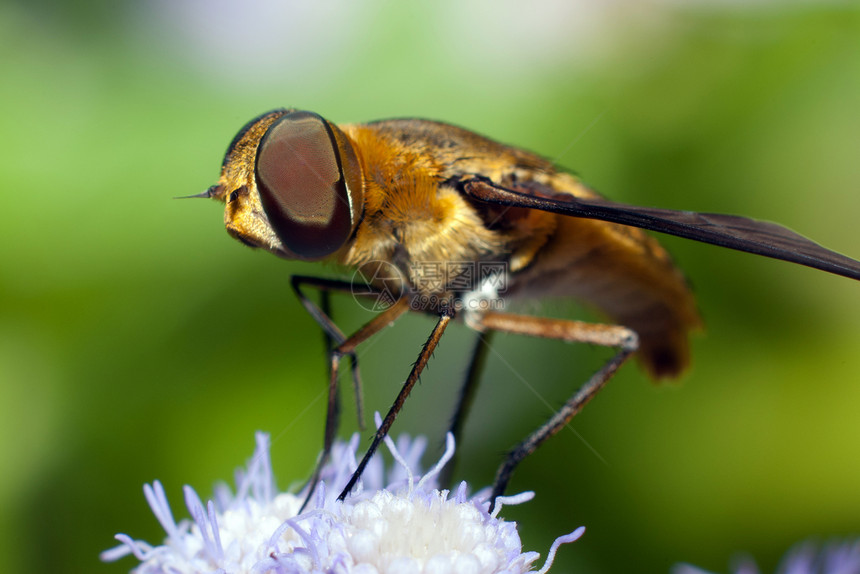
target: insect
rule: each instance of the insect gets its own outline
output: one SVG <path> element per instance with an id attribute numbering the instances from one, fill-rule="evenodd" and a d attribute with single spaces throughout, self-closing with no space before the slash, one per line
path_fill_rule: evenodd
<path id="1" fill-rule="evenodd" d="M 332 446 L 338 419 L 337 383 L 341 360 L 350 358 L 355 386 L 360 386 L 355 348 L 410 310 L 435 315 L 436 323 L 367 452 L 339 499 L 346 497 L 393 422 L 451 320 L 461 319 L 479 334 L 452 424 L 452 432 L 458 434 L 478 382 L 490 335 L 497 331 L 612 347 L 616 354 L 574 393 L 552 417 L 508 453 L 496 473 L 490 504 L 503 493 L 516 465 L 575 416 L 632 355 L 654 380 L 677 377 L 688 364 L 688 335 L 701 326 L 698 310 L 684 277 L 658 242 L 643 228 L 805 265 L 860 281 L 860 263 L 825 248 L 779 225 L 742 217 L 630 206 L 607 200 L 544 158 L 445 123 L 416 119 L 399 119 L 338 126 L 311 112 L 279 108 L 256 117 L 240 130 L 228 147 L 218 183 L 196 197 L 210 197 L 225 203 L 225 223 L 228 233 L 248 246 L 265 249 L 283 258 L 328 261 L 359 270 L 369 281 L 358 288 L 350 282 L 303 276 L 292 277 L 293 290 L 329 339 L 331 361 L 328 406 L 322 463 Z M 546 296 L 571 296 L 601 310 L 613 324 L 598 324 L 509 313 L 493 303 Z M 344 335 L 328 315 L 328 294 L 348 291 L 363 297 L 387 296 L 385 308 L 352 335 Z M 323 293 L 318 305 L 304 292 L 311 287 Z"/>

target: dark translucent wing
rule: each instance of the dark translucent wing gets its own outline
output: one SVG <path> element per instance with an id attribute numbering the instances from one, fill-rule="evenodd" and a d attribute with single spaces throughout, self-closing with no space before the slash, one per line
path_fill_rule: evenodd
<path id="1" fill-rule="evenodd" d="M 559 193 L 546 187 L 529 184 L 525 193 L 500 187 L 481 177 L 461 181 L 462 192 L 479 201 L 501 205 L 531 208 L 574 217 L 596 219 L 665 233 L 716 245 L 800 264 L 860 281 L 860 262 L 830 250 L 780 225 L 739 216 L 681 211 L 633 206 L 614 202 L 603 198 L 581 198 Z"/>

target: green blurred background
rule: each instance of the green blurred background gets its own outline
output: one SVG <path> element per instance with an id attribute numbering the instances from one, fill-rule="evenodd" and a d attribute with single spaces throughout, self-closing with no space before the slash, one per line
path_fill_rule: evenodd
<path id="1" fill-rule="evenodd" d="M 779 221 L 837 250 L 860 258 L 860 11 L 845 4 L 676 2 L 439 2 L 431 3 L 156 0 L 136 2 L 5 2 L 0 6 L 3 239 L 0 254 L 0 572 L 124 572 L 134 560 L 102 565 L 97 556 L 119 531 L 157 543 L 164 535 L 143 500 L 142 483 L 163 480 L 177 516 L 185 516 L 180 486 L 191 483 L 204 497 L 251 454 L 255 429 L 272 432 L 274 465 L 283 488 L 307 476 L 322 439 L 324 365 L 319 332 L 287 286 L 290 273 L 340 273 L 251 251 L 224 233 L 220 206 L 200 200 L 172 201 L 214 184 L 226 145 L 244 122 L 270 107 L 291 106 L 313 110 L 337 123 L 409 115 L 446 120 L 541 153 L 578 172 L 596 188 L 619 201 L 683 209 L 737 213 Z M 670 238 L 667 244 L 694 285 L 709 330 L 694 341 L 694 368 L 681 384 L 657 389 L 631 364 L 570 426 L 520 467 L 510 491 L 536 490 L 536 500 L 504 513 L 520 523 L 525 547 L 545 554 L 553 537 L 585 524 L 585 538 L 561 549 L 553 572 L 664 572 L 681 559 L 721 572 L 736 552 L 751 552 L 767 572 L 794 541 L 860 534 L 860 284 L 797 266 Z M 602 350 L 499 336 L 463 446 L 459 477 L 488 485 L 501 453 L 539 423 L 607 356 Z M 448 336 L 394 428 L 440 440 L 473 335 L 461 326 Z M 386 410 L 433 321 L 410 316 L 362 350 L 367 406 Z M 335 301 L 336 316 L 349 329 L 367 318 L 349 298 Z M 529 308 L 547 316 L 583 315 L 568 302 L 548 302 Z M 356 427 L 347 401 L 342 437 Z"/>

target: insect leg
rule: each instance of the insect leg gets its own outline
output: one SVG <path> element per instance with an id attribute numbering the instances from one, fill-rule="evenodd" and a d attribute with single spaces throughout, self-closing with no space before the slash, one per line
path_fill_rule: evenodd
<path id="1" fill-rule="evenodd" d="M 328 357 L 329 388 L 324 436 L 324 447 L 308 483 L 310 487 L 306 504 L 318 480 L 321 468 L 327 460 L 339 423 L 339 396 L 337 392 L 337 383 L 341 358 L 346 353 L 350 358 L 357 411 L 358 424 L 360 428 L 364 429 L 363 397 L 358 360 L 354 350 L 338 352 L 332 346 L 342 347 L 348 339 L 330 317 L 330 296 L 332 292 L 348 293 L 359 296 L 372 296 L 376 294 L 371 287 L 333 279 L 297 275 L 291 277 L 291 286 L 300 302 L 306 310 L 322 329 Z M 308 297 L 303 290 L 305 286 L 318 289 L 321 294 L 321 302 L 319 306 Z"/>
<path id="2" fill-rule="evenodd" d="M 471 358 L 450 425 L 449 431 L 454 437 L 457 445 L 461 444 L 461 437 L 464 424 L 474 400 L 481 374 L 484 368 L 493 331 L 479 332 L 474 345 Z M 453 457 L 441 472 L 439 481 L 441 486 L 445 488 L 449 488 L 456 463 L 459 447 L 455 452 Z"/>
<path id="3" fill-rule="evenodd" d="M 320 302 L 319 306 L 322 313 L 330 318 L 332 317 L 331 304 L 331 292 L 327 290 L 320 290 Z M 328 332 L 323 329 L 322 332 L 326 359 L 329 357 L 333 347 L 333 341 Z M 330 361 L 327 361 L 326 366 L 329 377 L 330 375 Z"/>
<path id="4" fill-rule="evenodd" d="M 424 345 L 408 377 L 381 425 L 376 431 L 371 445 L 347 484 L 337 499 L 343 501 L 355 485 L 375 451 L 388 432 L 403 404 L 420 376 L 433 352 L 438 344 L 444 332 L 454 315 L 454 310 L 447 306 L 442 309 L 437 323 Z M 406 302 L 408 298 L 404 297 L 399 300 Z"/>
<path id="5" fill-rule="evenodd" d="M 327 314 L 304 293 L 302 289 L 305 285 L 318 289 L 322 292 L 333 292 L 348 293 L 363 296 L 371 296 L 376 294 L 370 286 L 357 286 L 351 282 L 339 280 L 308 276 L 294 275 L 291 279 L 291 286 L 302 305 L 328 336 L 338 344 L 342 343 L 345 339 L 344 335 Z"/>
<path id="6" fill-rule="evenodd" d="M 517 465 L 526 457 L 537 449 L 539 445 L 562 429 L 605 385 L 618 369 L 638 348 L 638 337 L 635 332 L 623 326 L 585 323 L 580 321 L 562 320 L 493 312 L 488 312 L 475 318 L 473 323 L 476 328 L 563 340 L 570 342 L 580 342 L 618 348 L 618 352 L 567 400 L 563 406 L 545 423 L 508 452 L 496 475 L 490 501 L 490 508 L 494 506 L 496 498 L 503 494 L 513 472 Z"/>
<path id="7" fill-rule="evenodd" d="M 343 343 L 346 338 L 330 317 L 329 298 L 331 292 L 349 293 L 358 296 L 373 296 L 378 295 L 370 286 L 356 285 L 351 282 L 315 277 L 295 275 L 291 279 L 291 285 L 300 302 L 323 331 L 328 356 L 331 356 L 332 343 L 339 345 Z M 357 357 L 354 352 L 349 354 L 350 358 L 356 404 L 358 424 L 360 429 L 364 430 L 364 419 L 363 396 L 361 380 Z M 316 305 L 302 290 L 304 285 L 319 289 L 321 293 L 321 306 Z"/>
<path id="8" fill-rule="evenodd" d="M 356 406 L 357 421 L 359 430 L 365 430 L 364 418 L 364 409 L 363 392 L 360 374 L 358 367 L 357 355 L 353 352 L 350 357 L 353 386 L 353 394 L 355 398 Z M 323 337 L 324 341 L 325 355 L 329 360 L 327 363 L 327 369 L 330 380 L 332 372 L 331 358 L 333 350 L 333 342 L 329 334 L 323 329 Z M 320 308 L 323 313 L 329 317 L 332 318 L 331 305 L 331 291 L 325 290 L 321 290 L 320 295 Z M 335 400 L 339 403 L 339 394 L 335 394 Z"/>
<path id="9" fill-rule="evenodd" d="M 307 505 L 319 479 L 322 467 L 328 459 L 338 426 L 338 416 L 337 383 L 340 361 L 344 355 L 354 356 L 355 348 L 360 344 L 390 325 L 399 317 L 409 310 L 409 299 L 403 296 L 391 306 L 374 317 L 349 337 L 343 340 L 331 352 L 331 361 L 328 404 L 325 429 L 323 450 L 318 460 L 314 471 L 308 482 L 308 493 L 300 511 Z"/>

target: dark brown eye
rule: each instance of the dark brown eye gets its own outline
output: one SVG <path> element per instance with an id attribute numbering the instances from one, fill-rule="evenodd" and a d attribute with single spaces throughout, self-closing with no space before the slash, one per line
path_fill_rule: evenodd
<path id="1" fill-rule="evenodd" d="M 255 177 L 262 204 L 271 226 L 286 248 L 298 257 L 305 259 L 315 259 L 327 256 L 337 251 L 347 242 L 360 218 L 363 202 L 361 177 L 357 159 L 350 143 L 339 129 L 316 114 L 308 112 L 291 112 L 274 122 L 260 141 L 256 158 Z"/>

